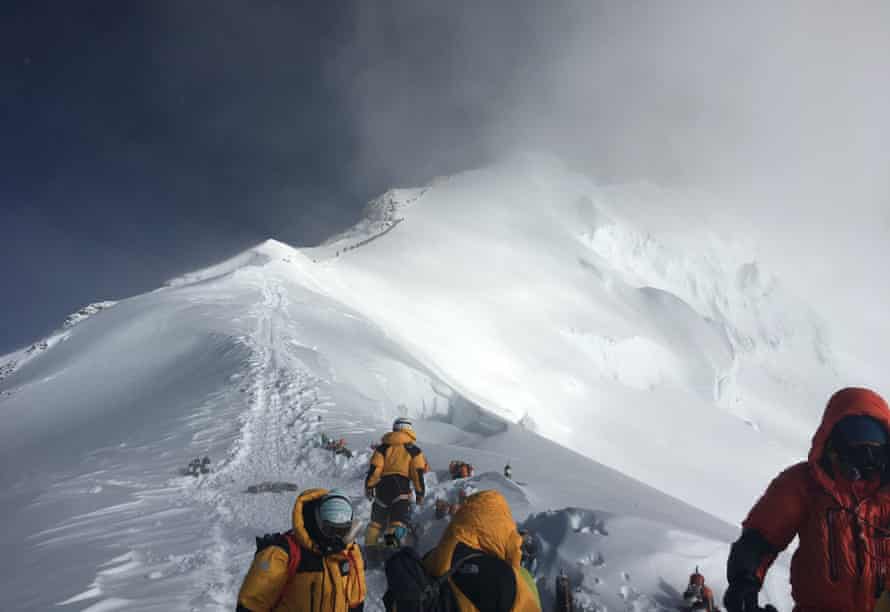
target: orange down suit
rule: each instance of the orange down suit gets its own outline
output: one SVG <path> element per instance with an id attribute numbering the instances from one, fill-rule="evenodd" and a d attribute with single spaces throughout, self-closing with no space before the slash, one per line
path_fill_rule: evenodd
<path id="1" fill-rule="evenodd" d="M 859 388 L 847 388 L 836 393 L 829 402 L 820 425 L 814 437 L 808 459 L 787 469 L 775 478 L 743 523 L 742 527 L 758 531 L 775 551 L 782 551 L 799 535 L 799 546 L 791 562 L 791 583 L 796 612 L 873 612 L 877 596 L 886 586 L 890 553 L 890 528 L 890 487 L 885 480 L 879 483 L 850 482 L 840 476 L 832 477 L 823 453 L 835 424 L 848 415 L 866 415 L 878 420 L 890 433 L 890 411 L 885 401 L 874 392 Z M 757 576 L 761 581 L 776 555 L 770 555 L 761 565 Z"/>
<path id="2" fill-rule="evenodd" d="M 293 535 L 301 551 L 299 565 L 293 577 L 288 578 L 289 551 L 279 546 L 271 546 L 257 553 L 238 594 L 238 609 L 253 612 L 343 612 L 362 607 L 366 594 L 366 587 L 362 554 L 357 544 L 351 543 L 341 552 L 324 555 L 312 535 L 314 528 L 312 524 L 313 504 L 318 503 L 328 491 L 324 489 L 310 489 L 300 494 L 293 509 Z"/>
<path id="3" fill-rule="evenodd" d="M 425 568 L 432 576 L 442 576 L 450 570 L 457 557 L 463 557 L 469 553 L 483 553 L 488 560 L 479 564 L 479 575 L 470 574 L 469 584 L 477 581 L 485 586 L 481 589 L 464 591 L 464 575 L 459 571 L 447 580 L 455 600 L 457 612 L 477 612 L 481 609 L 515 612 L 541 612 L 541 605 L 535 581 L 520 564 L 522 538 L 518 532 L 508 504 L 502 494 L 493 490 L 485 490 L 469 496 L 448 526 L 439 543 L 424 559 Z"/>

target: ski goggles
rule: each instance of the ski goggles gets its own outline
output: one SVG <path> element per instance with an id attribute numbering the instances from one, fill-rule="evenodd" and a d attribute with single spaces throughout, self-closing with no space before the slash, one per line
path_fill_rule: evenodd
<path id="1" fill-rule="evenodd" d="M 319 528 L 323 536 L 331 539 L 338 538 L 346 541 L 354 527 L 355 521 L 350 521 L 347 523 L 340 523 L 322 522 L 319 524 Z"/>
<path id="2" fill-rule="evenodd" d="M 348 497 L 338 492 L 332 492 L 326 496 L 316 508 L 315 513 L 316 523 L 323 537 L 327 539 L 346 539 L 354 531 L 356 522 L 352 504 Z"/>

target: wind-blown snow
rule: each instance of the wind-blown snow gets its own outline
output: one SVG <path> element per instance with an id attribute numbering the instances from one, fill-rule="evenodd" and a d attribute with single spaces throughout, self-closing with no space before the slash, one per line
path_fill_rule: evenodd
<path id="1" fill-rule="evenodd" d="M 848 354 L 833 343 L 835 331 L 802 301 L 788 294 L 746 243 L 709 230 L 704 220 L 667 219 L 655 206 L 663 194 L 643 189 L 604 189 L 546 159 L 527 156 L 496 167 L 444 179 L 422 189 L 392 190 L 369 205 L 365 221 L 314 249 L 296 249 L 271 240 L 216 266 L 175 279 L 155 292 L 83 311 L 83 320 L 31 348 L 0 359 L 0 500 L 5 526 L 1 605 L 18 609 L 229 609 L 253 552 L 253 535 L 286 528 L 294 493 L 251 495 L 246 487 L 269 480 L 342 487 L 355 496 L 364 517 L 370 508 L 360 496 L 370 445 L 398 413 L 418 416 L 421 444 L 438 471 L 454 457 L 472 461 L 480 474 L 467 485 L 503 490 L 518 520 L 535 528 L 548 551 L 539 568 L 543 580 L 565 567 L 580 585 L 579 602 L 592 611 L 669 609 L 696 564 L 722 593 L 722 568 L 739 519 L 776 471 L 803 456 L 826 397 L 849 376 Z M 443 526 L 431 520 L 434 496 L 456 497 L 456 484 L 441 479 L 421 515 L 427 546 Z M 331 455 L 314 444 L 321 432 L 346 439 L 358 453 L 353 459 Z M 787 577 L 780 563 L 766 588 L 773 601 L 788 606 Z M 210 456 L 211 473 L 195 478 L 181 474 L 192 457 Z M 371 572 L 372 595 L 381 595 L 382 574 Z M 507 461 L 521 485 L 498 476 Z"/>
<path id="2" fill-rule="evenodd" d="M 337 241 L 304 252 L 311 258 L 294 260 L 294 276 L 309 279 L 329 295 L 373 320 L 443 380 L 503 418 L 514 421 L 528 416 L 543 435 L 732 521 L 740 519 L 745 507 L 777 468 L 803 454 L 825 398 L 843 381 L 843 366 L 833 354 L 827 327 L 807 305 L 782 291 L 781 283 L 759 264 L 745 244 L 707 231 L 700 220 L 679 221 L 645 211 L 660 194 L 629 189 L 630 210 L 625 219 L 623 192 L 600 188 L 548 159 L 533 156 L 441 181 L 397 209 L 401 223 L 389 234 L 355 252 L 344 252 Z M 723 485 L 729 473 L 738 478 L 732 494 L 715 496 L 710 491 Z M 696 453 L 676 452 L 688 440 L 694 440 Z M 740 465 L 737 457 L 756 457 L 761 460 Z M 733 440 L 734 453 L 726 454 L 726 440 Z"/>

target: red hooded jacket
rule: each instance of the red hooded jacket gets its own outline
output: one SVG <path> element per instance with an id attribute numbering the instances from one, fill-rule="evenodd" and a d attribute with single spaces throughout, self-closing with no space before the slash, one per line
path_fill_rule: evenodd
<path id="1" fill-rule="evenodd" d="M 876 602 L 876 596 L 885 586 L 890 558 L 890 485 L 882 483 L 863 488 L 864 482 L 852 484 L 841 477 L 832 478 L 825 469 L 824 452 L 833 427 L 847 415 L 865 415 L 875 418 L 890 432 L 890 409 L 880 396 L 868 389 L 848 388 L 836 393 L 829 401 L 821 424 L 814 437 L 808 460 L 789 468 L 776 477 L 743 523 L 744 528 L 757 530 L 776 550 L 783 550 L 799 535 L 799 547 L 792 558 L 791 569 L 792 594 L 796 603 L 795 612 L 873 612 Z M 761 580 L 773 561 L 774 557 L 764 561 L 759 572 Z"/>

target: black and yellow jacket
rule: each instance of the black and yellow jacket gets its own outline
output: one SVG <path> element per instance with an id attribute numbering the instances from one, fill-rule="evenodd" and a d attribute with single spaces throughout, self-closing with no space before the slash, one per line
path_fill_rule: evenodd
<path id="1" fill-rule="evenodd" d="M 520 564 L 522 538 L 518 532 L 508 504 L 499 491 L 485 490 L 470 496 L 455 515 L 438 544 L 424 559 L 424 566 L 432 576 L 442 576 L 468 555 L 481 553 L 485 556 L 466 560 L 448 580 L 458 610 L 462 612 L 541 612 L 541 606 L 538 592 L 533 578 Z"/>
<path id="2" fill-rule="evenodd" d="M 310 489 L 300 494 L 294 506 L 292 534 L 300 548 L 300 561 L 294 576 L 288 581 L 288 544 L 273 545 L 258 551 L 240 590 L 238 598 L 238 611 L 265 612 L 343 612 L 362 610 L 366 592 L 363 558 L 359 546 L 351 542 L 343 552 L 323 555 L 316 541 L 321 541 L 315 519 L 315 506 L 328 491 L 323 489 Z"/>
<path id="3" fill-rule="evenodd" d="M 413 484 L 415 495 L 421 499 L 425 494 L 424 474 L 428 469 L 426 460 L 421 450 L 416 444 L 416 435 L 411 431 L 404 430 L 385 434 L 380 444 L 372 455 L 369 470 L 365 484 L 365 489 L 372 489 L 378 486 L 382 480 L 391 477 L 404 480 L 404 486 L 396 487 L 404 493 L 410 493 L 409 483 Z"/>

